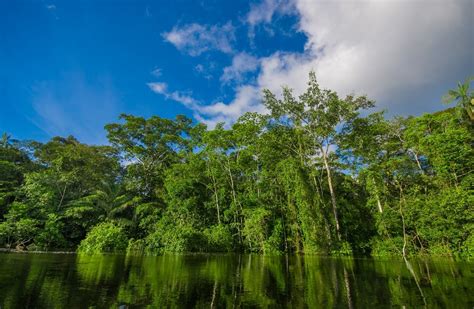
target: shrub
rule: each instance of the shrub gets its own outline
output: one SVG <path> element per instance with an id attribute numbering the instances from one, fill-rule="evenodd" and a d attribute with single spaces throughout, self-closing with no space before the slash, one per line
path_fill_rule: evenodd
<path id="1" fill-rule="evenodd" d="M 92 228 L 89 232 L 84 240 L 82 240 L 78 248 L 78 251 L 84 253 L 93 253 L 110 252 L 125 251 L 128 243 L 128 239 L 125 232 L 122 227 L 117 224 L 113 222 L 103 222 Z"/>
<path id="2" fill-rule="evenodd" d="M 353 251 L 349 242 L 344 241 L 339 244 L 338 244 L 337 248 L 333 249 L 331 252 L 332 255 L 339 256 L 351 256 L 353 255 Z"/>
<path id="3" fill-rule="evenodd" d="M 449 245 L 445 243 L 437 243 L 435 244 L 431 244 L 429 248 L 429 251 L 430 255 L 435 256 L 451 256 L 454 254 L 453 253 Z"/>
<path id="4" fill-rule="evenodd" d="M 133 238 L 129 240 L 127 248 L 127 253 L 144 253 L 146 247 L 146 243 L 144 239 L 135 239 Z"/>
<path id="5" fill-rule="evenodd" d="M 470 258 L 474 257 L 474 235 L 472 234 L 471 234 L 464 243 L 462 247 L 462 251 L 461 255 L 464 257 Z"/>
<path id="6" fill-rule="evenodd" d="M 41 250 L 45 250 L 53 248 L 64 248 L 67 246 L 67 242 L 64 237 L 61 231 L 63 230 L 64 224 L 60 220 L 59 216 L 55 214 L 48 214 L 48 218 L 45 223 L 44 227 L 39 233 L 37 237 L 35 237 L 34 242 L 37 249 Z"/>
<path id="7" fill-rule="evenodd" d="M 281 220 L 277 220 L 277 223 L 274 225 L 272 233 L 269 238 L 265 241 L 263 248 L 263 252 L 266 254 L 279 254 L 283 252 L 282 245 L 282 241 L 284 230 L 283 231 L 283 226 Z"/>
<path id="8" fill-rule="evenodd" d="M 246 246 L 250 252 L 262 252 L 267 236 L 268 221 L 271 219 L 271 215 L 270 211 L 262 207 L 252 209 L 248 209 L 244 212 L 245 222 L 242 232 Z"/>
<path id="9" fill-rule="evenodd" d="M 205 251 L 207 243 L 206 238 L 203 233 L 200 232 L 191 226 L 186 225 L 182 226 L 167 225 L 160 222 L 154 232 L 147 236 L 146 240 L 146 251 L 152 253 L 175 252 L 200 252 Z"/>
<path id="10" fill-rule="evenodd" d="M 382 239 L 378 239 L 378 238 L 373 241 L 372 248 L 372 253 L 371 251 L 372 256 L 389 256 L 400 255 L 402 251 L 403 243 L 403 238 L 401 237 L 394 237 L 396 238 Z"/>
<path id="11" fill-rule="evenodd" d="M 227 252 L 232 250 L 233 241 L 232 239 L 232 235 L 228 228 L 222 225 L 217 225 L 209 228 L 204 231 L 204 234 L 207 240 L 208 247 L 208 251 L 223 252 Z"/>
<path id="12" fill-rule="evenodd" d="M 24 249 L 31 244 L 35 235 L 37 234 L 38 230 L 39 221 L 34 219 L 27 218 L 23 218 L 18 220 L 8 220 L 0 223 L 0 243 L 8 247 L 14 247 L 18 249 Z"/>

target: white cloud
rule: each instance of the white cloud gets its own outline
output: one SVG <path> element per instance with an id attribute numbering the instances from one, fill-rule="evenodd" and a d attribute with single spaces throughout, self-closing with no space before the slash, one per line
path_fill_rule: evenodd
<path id="1" fill-rule="evenodd" d="M 235 99 L 227 105 L 221 102 L 206 107 L 210 121 L 217 120 L 235 121 L 242 111 L 263 111 L 259 96 L 265 87 L 278 94 L 282 85 L 293 88 L 296 96 L 305 90 L 309 71 L 314 69 L 321 85 L 326 88 L 334 89 L 342 96 L 350 93 L 365 94 L 378 101 L 379 107 L 387 108 L 394 113 L 409 114 L 430 111 L 441 108 L 438 97 L 458 80 L 463 80 L 468 74 L 472 74 L 473 65 L 471 53 L 474 47 L 472 12 L 474 3 L 466 0 L 444 1 L 437 0 L 393 1 L 329 1 L 295 0 L 294 4 L 299 11 L 299 30 L 305 33 L 308 38 L 303 53 L 276 52 L 268 57 L 260 58 L 260 72 L 254 84 L 241 86 L 237 91 Z M 261 6 L 254 6 L 246 19 L 251 26 L 261 22 L 269 22 L 274 14 L 274 1 L 263 1 Z M 210 111 L 220 111 L 216 115 Z"/>
<path id="2" fill-rule="evenodd" d="M 212 70 L 214 70 L 214 63 L 212 62 L 208 63 L 207 63 L 205 67 L 203 64 L 198 64 L 194 67 L 194 71 L 199 75 L 203 77 L 208 80 L 210 80 L 214 77 L 213 76 L 211 73 Z"/>
<path id="3" fill-rule="evenodd" d="M 260 92 L 256 87 L 250 86 L 242 86 L 237 89 L 235 97 L 230 103 L 219 102 L 209 105 L 198 105 L 193 108 L 195 119 L 205 124 L 210 128 L 214 128 L 219 123 L 223 122 L 228 126 L 235 122 L 240 116 L 247 112 L 255 112 L 266 113 L 265 108 L 260 103 Z"/>
<path id="4" fill-rule="evenodd" d="M 245 86 L 241 86 L 237 88 L 235 98 L 230 103 L 226 104 L 222 102 L 218 102 L 210 105 L 202 105 L 196 111 L 198 112 L 209 122 L 216 118 L 224 120 L 228 123 L 232 123 L 240 116 L 246 112 L 252 111 L 256 111 L 264 113 L 265 111 L 264 107 L 260 103 L 260 90 L 253 86 L 247 85 Z"/>
<path id="5" fill-rule="evenodd" d="M 48 4 L 47 6 L 46 4 L 46 8 L 49 10 L 55 10 L 56 9 L 56 5 L 52 4 Z"/>
<path id="6" fill-rule="evenodd" d="M 203 73 L 204 71 L 204 66 L 201 64 L 197 64 L 194 69 L 195 69 L 195 71 L 199 73 Z"/>
<path id="7" fill-rule="evenodd" d="M 162 36 L 179 50 L 193 56 L 197 56 L 205 52 L 212 50 L 217 50 L 226 53 L 233 53 L 232 43 L 235 41 L 235 29 L 232 24 L 229 22 L 223 25 L 202 25 L 194 23 L 180 27 L 176 26 L 169 32 L 163 33 Z"/>
<path id="8" fill-rule="evenodd" d="M 255 27 L 261 24 L 269 24 L 272 20 L 275 15 L 280 14 L 289 14 L 295 12 L 294 4 L 293 1 L 277 0 L 264 0 L 258 3 L 251 4 L 250 10 L 246 16 L 245 21 L 249 27 L 249 31 L 248 33 L 251 40 L 255 35 Z M 270 28 L 266 30 L 271 34 L 273 34 Z"/>
<path id="9" fill-rule="evenodd" d="M 152 91 L 163 96 L 168 99 L 178 102 L 182 104 L 194 112 L 194 116 L 197 120 L 206 124 L 212 129 L 218 122 L 224 122 L 228 125 L 232 123 L 240 116 L 246 112 L 255 111 L 265 113 L 265 109 L 260 103 L 260 92 L 256 87 L 250 86 L 242 86 L 237 89 L 235 99 L 228 104 L 222 102 L 218 102 L 214 104 L 207 105 L 203 105 L 197 100 L 193 98 L 190 94 L 177 91 L 169 91 L 167 83 L 162 82 L 154 82 L 146 84 Z"/>
<path id="10" fill-rule="evenodd" d="M 246 22 L 252 27 L 262 22 L 267 23 L 271 22 L 273 16 L 278 7 L 279 1 L 273 0 L 264 0 L 259 3 L 255 4 L 251 4 L 251 8 L 249 12 L 246 17 Z"/>
<path id="11" fill-rule="evenodd" d="M 232 123 L 242 114 L 249 111 L 266 112 L 261 103 L 261 91 L 266 88 L 279 94 L 283 85 L 293 88 L 296 96 L 305 90 L 309 71 L 314 69 L 321 85 L 326 88 L 334 89 L 342 96 L 350 93 L 365 94 L 378 101 L 378 105 L 395 113 L 408 114 L 430 111 L 441 108 L 439 100 L 442 94 L 458 80 L 463 80 L 467 74 L 472 74 L 473 65 L 471 53 L 474 47 L 472 12 L 474 2 L 466 0 L 443 1 L 439 0 L 389 1 L 368 0 L 362 1 L 329 1 L 296 0 L 285 3 L 285 9 L 292 6 L 298 10 L 298 30 L 306 34 L 307 41 L 303 52 L 277 52 L 267 57 L 252 59 L 251 63 L 243 61 L 245 54 L 236 54 L 231 65 L 225 69 L 220 81 L 226 83 L 232 80 L 239 81 L 243 74 L 256 67 L 261 68 L 255 82 L 237 87 L 234 99 L 227 103 L 221 102 L 205 105 L 184 103 L 195 112 L 195 118 L 212 126 L 221 121 Z M 168 40 L 181 49 L 196 55 L 215 47 L 214 43 L 200 44 L 197 39 L 205 27 L 193 25 L 174 30 Z M 250 29 L 261 23 L 270 23 L 275 14 L 294 13 L 290 10 L 279 9 L 283 2 L 274 0 L 265 0 L 253 6 L 245 19 Z M 204 36 L 204 41 L 211 40 Z"/>
<path id="12" fill-rule="evenodd" d="M 233 57 L 232 64 L 229 66 L 224 68 L 222 76 L 220 77 L 220 81 L 226 84 L 234 82 L 241 82 L 243 78 L 246 73 L 255 71 L 258 67 L 259 63 L 258 59 L 244 52 L 237 54 Z"/>
<path id="13" fill-rule="evenodd" d="M 473 23 L 469 16 L 472 11 L 472 2 L 463 0 L 451 1 L 379 1 L 375 0 L 359 1 L 328 1 L 296 0 L 295 3 L 300 15 L 299 29 L 305 33 L 308 38 L 304 53 L 292 53 L 288 54 L 276 53 L 268 58 L 262 60 L 262 72 L 259 77 L 259 86 L 276 91 L 283 83 L 300 92 L 304 89 L 308 72 L 313 69 L 324 87 L 334 89 L 343 94 L 352 92 L 368 94 L 382 103 L 400 111 L 406 107 L 403 103 L 394 101 L 401 93 L 434 86 L 453 78 L 463 79 L 465 76 L 456 76 L 467 65 L 473 61 L 469 59 L 473 46 L 472 28 Z"/>
<path id="14" fill-rule="evenodd" d="M 197 104 L 197 101 L 192 97 L 188 94 L 177 91 L 170 91 L 168 90 L 168 86 L 166 83 L 162 82 L 150 82 L 152 83 L 147 83 L 148 87 L 154 92 L 162 95 L 166 98 L 180 103 L 191 109 L 194 109 Z"/>
<path id="15" fill-rule="evenodd" d="M 245 20 L 251 27 L 255 27 L 257 25 L 261 23 L 270 23 L 275 14 L 286 14 L 291 13 L 294 9 L 294 1 L 276 0 L 264 0 L 259 3 L 251 4 L 250 10 L 246 16 Z"/>
<path id="16" fill-rule="evenodd" d="M 167 84 L 163 82 L 153 82 L 151 83 L 147 83 L 147 84 L 152 91 L 159 94 L 166 94 L 167 92 Z"/>

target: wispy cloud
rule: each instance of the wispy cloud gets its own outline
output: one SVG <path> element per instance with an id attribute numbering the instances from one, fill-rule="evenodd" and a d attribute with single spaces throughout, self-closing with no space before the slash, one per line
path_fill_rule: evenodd
<path id="1" fill-rule="evenodd" d="M 248 34 L 250 39 L 253 40 L 255 33 L 255 28 L 260 24 L 269 24 L 272 20 L 275 15 L 280 14 L 285 14 L 296 13 L 296 9 L 294 6 L 294 1 L 276 0 L 264 0 L 257 3 L 251 4 L 250 9 L 245 18 L 245 22 L 247 23 L 248 27 Z"/>
<path id="2" fill-rule="evenodd" d="M 147 83 L 148 87 L 154 92 L 162 95 L 166 98 L 180 103 L 193 110 L 195 110 L 198 103 L 194 98 L 192 98 L 190 94 L 177 91 L 169 91 L 167 83 L 161 82 L 151 82 Z"/>
<path id="3" fill-rule="evenodd" d="M 162 75 L 162 69 L 158 68 L 155 68 L 155 69 L 151 71 L 151 74 L 156 77 L 161 77 Z"/>
<path id="4" fill-rule="evenodd" d="M 46 4 L 45 7 L 56 20 L 60 19 L 59 18 L 57 14 L 57 8 L 55 4 Z"/>
<path id="5" fill-rule="evenodd" d="M 166 98 L 182 104 L 194 112 L 194 116 L 197 120 L 206 124 L 212 129 L 218 122 L 224 122 L 228 125 L 232 124 L 239 117 L 246 112 L 253 111 L 258 111 L 262 113 L 266 112 L 264 107 L 260 103 L 260 93 L 258 88 L 251 86 L 242 86 L 237 88 L 235 98 L 229 103 L 219 102 L 213 103 L 215 104 L 204 105 L 193 97 L 190 92 L 170 91 L 168 88 L 168 84 L 163 82 L 154 82 L 146 84 L 152 91 L 158 94 L 162 95 Z"/>
<path id="6" fill-rule="evenodd" d="M 257 58 L 244 52 L 235 55 L 232 60 L 232 65 L 228 66 L 223 69 L 223 73 L 220 78 L 220 81 L 225 84 L 236 83 L 240 83 L 243 79 L 246 74 L 247 73 L 255 71 L 258 68 L 259 62 Z"/>
<path id="7" fill-rule="evenodd" d="M 232 53 L 233 49 L 232 45 L 235 40 L 235 29 L 231 22 L 229 22 L 223 25 L 202 25 L 195 23 L 183 26 L 182 27 L 176 26 L 170 31 L 162 34 L 163 38 L 175 46 L 179 50 L 192 56 L 197 56 L 205 52 L 216 50 L 225 53 Z"/>
<path id="8" fill-rule="evenodd" d="M 32 88 L 32 94 L 31 103 L 34 113 L 29 120 L 51 137 L 59 135 L 62 136 L 73 135 L 80 140 L 91 143 L 102 144 L 107 142 L 103 128 L 105 124 L 114 120 L 120 112 L 119 100 L 115 94 L 113 86 L 108 78 L 103 78 L 90 83 L 85 80 L 81 74 L 72 73 L 62 77 L 61 81 L 47 81 L 37 82 Z"/>
<path id="9" fill-rule="evenodd" d="M 215 65 L 214 62 L 209 62 L 211 63 L 207 63 L 206 66 L 202 64 L 197 64 L 194 68 L 194 70 L 195 72 L 203 77 L 208 80 L 211 80 L 213 77 L 212 71 L 215 69 Z"/>
<path id="10" fill-rule="evenodd" d="M 257 3 L 251 4 L 250 9 L 245 19 L 248 24 L 253 27 L 261 23 L 271 23 L 272 19 L 276 13 L 288 13 L 293 7 L 293 1 L 276 0 L 264 0 Z"/>

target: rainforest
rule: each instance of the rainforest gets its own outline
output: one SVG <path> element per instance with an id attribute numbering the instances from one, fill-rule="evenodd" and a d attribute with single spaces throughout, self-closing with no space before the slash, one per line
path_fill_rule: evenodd
<path id="1" fill-rule="evenodd" d="M 474 253 L 474 204 L 473 97 L 469 80 L 448 92 L 444 109 L 434 113 L 407 117 L 393 117 L 375 109 L 375 102 L 366 96 L 350 95 L 342 98 L 335 92 L 319 86 L 315 74 L 311 72 L 305 93 L 297 97 L 286 87 L 280 96 L 266 90 L 261 97 L 267 112 L 243 114 L 236 123 L 220 123 L 212 128 L 183 116 L 168 119 L 157 116 L 145 118 L 124 114 L 115 122 L 105 126 L 109 142 L 105 145 L 87 145 L 72 136 L 54 138 L 44 143 L 27 140 L 16 140 L 5 132 L 0 144 L 0 246 L 6 250 L 27 251 L 77 251 L 83 253 L 122 252 L 152 255 L 165 253 L 218 252 L 259 253 L 273 256 L 285 253 L 332 255 L 412 256 L 417 255 L 473 257 Z"/>

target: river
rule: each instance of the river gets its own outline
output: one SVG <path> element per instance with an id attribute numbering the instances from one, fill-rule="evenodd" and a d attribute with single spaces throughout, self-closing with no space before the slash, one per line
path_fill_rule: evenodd
<path id="1" fill-rule="evenodd" d="M 211 255 L 168 255 L 151 257 L 143 256 L 109 255 L 41 254 L 0 253 L 0 308 L 139 308 L 147 306 L 154 308 L 176 307 L 181 308 L 231 308 L 235 307 L 266 308 L 382 308 L 390 307 L 474 308 L 474 262 L 458 262 L 447 259 L 411 259 L 408 265 L 403 259 L 337 258 L 310 256 Z"/>

